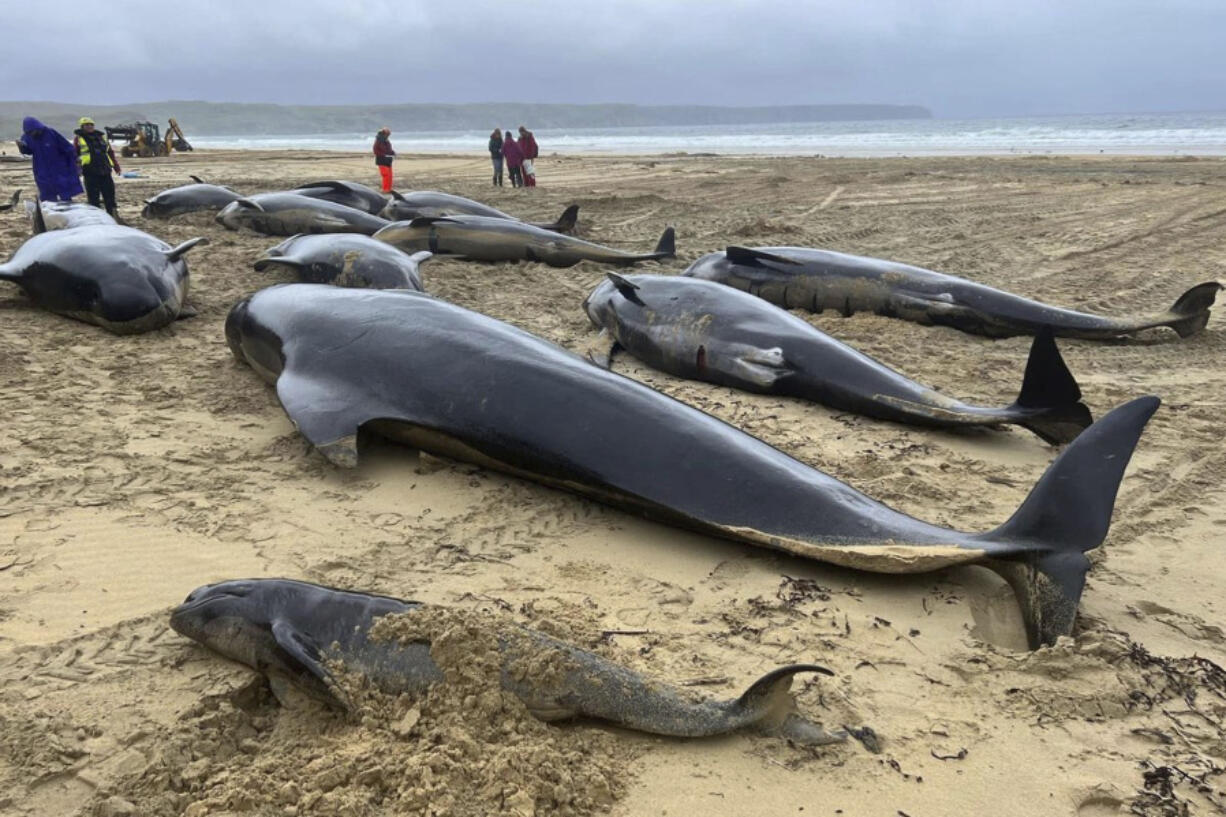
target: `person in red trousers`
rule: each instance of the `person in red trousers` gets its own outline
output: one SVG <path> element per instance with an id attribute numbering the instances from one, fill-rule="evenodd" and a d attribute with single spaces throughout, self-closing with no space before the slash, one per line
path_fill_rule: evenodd
<path id="1" fill-rule="evenodd" d="M 396 154 L 390 142 L 390 128 L 383 127 L 376 135 L 373 147 L 373 153 L 375 157 L 375 163 L 378 167 L 382 178 L 382 192 L 387 193 L 391 192 L 393 187 L 393 177 L 392 164 Z"/>

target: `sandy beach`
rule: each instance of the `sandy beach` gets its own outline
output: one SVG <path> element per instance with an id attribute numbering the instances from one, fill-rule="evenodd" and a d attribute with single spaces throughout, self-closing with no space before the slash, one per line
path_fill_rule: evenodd
<path id="1" fill-rule="evenodd" d="M 235 301 L 286 276 L 252 271 L 252 261 L 280 239 L 225 230 L 204 213 L 160 221 L 139 218 L 141 200 L 196 175 L 249 194 L 331 177 L 378 184 L 369 157 L 344 153 L 204 151 L 124 164 L 142 177 L 117 181 L 122 216 L 173 245 L 203 235 L 212 242 L 189 255 L 196 317 L 148 334 L 126 337 L 33 308 L 14 286 L 0 283 L 0 374 L 5 422 L 0 427 L 0 815 L 408 814 L 827 815 L 903 817 L 1226 813 L 1226 633 L 1223 629 L 1226 525 L 1226 302 L 1199 335 L 1183 340 L 1162 329 L 1119 342 L 1060 341 L 1061 350 L 1096 417 L 1140 394 L 1162 397 L 1121 487 L 1110 536 L 1096 552 L 1074 637 L 1029 653 L 1012 592 L 994 573 L 973 567 L 903 577 L 860 573 L 669 528 L 549 488 L 368 438 L 357 470 L 333 468 L 295 431 L 271 388 L 231 356 L 221 326 Z M 678 258 L 641 270 L 675 275 L 700 255 L 732 244 L 813 246 L 907 261 L 1064 306 L 1116 316 L 1160 313 L 1193 284 L 1226 277 L 1226 159 L 1082 157 L 874 159 L 744 158 L 698 156 L 572 157 L 542 155 L 536 190 L 491 189 L 483 156 L 402 157 L 396 187 L 457 192 L 534 222 L 579 203 L 582 236 L 613 247 L 649 250 L 667 225 L 676 227 Z M 249 670 L 221 659 L 168 629 L 168 612 L 195 587 L 224 577 L 293 577 L 501 616 L 571 638 L 661 680 L 709 697 L 732 698 L 775 665 L 815 661 L 836 674 L 795 684 L 800 709 L 830 727 L 870 725 L 882 739 L 879 755 L 856 742 L 811 750 L 752 733 L 684 742 L 584 723 L 546 726 L 505 711 L 508 729 L 491 728 L 491 708 L 442 699 L 401 703 L 392 720 L 280 708 Z M 1012 513 L 1059 451 L 1018 427 L 955 434 L 889 424 L 804 403 L 674 379 L 621 354 L 613 368 L 713 415 L 909 514 L 961 530 L 990 530 Z M 993 340 L 883 317 L 795 314 L 923 383 L 984 406 L 1010 404 L 1020 386 L 1030 339 Z M 605 270 L 587 262 L 570 269 L 433 259 L 421 267 L 427 291 L 579 352 L 595 333 L 579 305 Z M 0 214 L 0 256 L 7 258 L 31 233 L 21 209 Z M 33 186 L 28 167 L 0 163 L 0 199 Z M 485 782 L 449 795 L 447 782 L 466 772 Z"/>

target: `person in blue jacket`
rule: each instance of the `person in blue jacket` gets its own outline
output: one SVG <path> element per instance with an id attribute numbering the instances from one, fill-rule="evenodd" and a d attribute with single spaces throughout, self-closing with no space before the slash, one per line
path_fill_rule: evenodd
<path id="1" fill-rule="evenodd" d="M 71 143 L 55 130 L 46 126 L 35 117 L 25 117 L 23 121 L 23 135 L 16 141 L 20 153 L 32 156 L 33 172 L 41 201 L 71 201 L 74 196 L 84 192 L 78 174 L 77 150 Z"/>

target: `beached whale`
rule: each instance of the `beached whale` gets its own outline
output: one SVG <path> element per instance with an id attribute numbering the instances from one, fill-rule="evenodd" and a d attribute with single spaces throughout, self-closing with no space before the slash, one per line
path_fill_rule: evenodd
<path id="1" fill-rule="evenodd" d="M 667 228 L 651 253 L 633 254 L 543 229 L 521 222 L 499 218 L 458 216 L 422 217 L 408 221 L 394 222 L 372 236 L 408 252 L 428 250 L 438 255 L 450 255 L 478 261 L 538 261 L 556 267 L 569 267 L 586 260 L 619 266 L 631 265 L 637 262 L 675 257 L 675 241 L 673 228 Z"/>
<path id="2" fill-rule="evenodd" d="M 392 221 L 411 220 L 415 218 L 456 215 L 474 215 L 518 221 L 523 221 L 500 210 L 470 199 L 436 191 L 415 191 L 404 194 L 392 190 L 392 198 L 380 214 Z M 569 205 L 556 221 L 545 223 L 530 223 L 536 227 L 555 232 L 570 233 L 577 224 L 579 205 Z"/>
<path id="3" fill-rule="evenodd" d="M 423 292 L 419 264 L 433 256 L 431 252 L 423 251 L 409 255 L 386 243 L 363 235 L 341 234 L 296 235 L 269 249 L 253 266 L 257 272 L 280 266 L 292 269 L 302 283 L 319 283 L 339 286 L 384 289 L 405 288 Z"/>
<path id="4" fill-rule="evenodd" d="M 732 248 L 702 256 L 682 274 L 723 283 L 754 294 L 787 309 L 797 308 L 818 312 L 830 309 L 848 316 L 861 310 L 929 325 L 934 324 L 992 337 L 1035 334 L 1042 326 L 1050 326 L 1057 336 L 1099 340 L 1113 338 L 1150 328 L 1168 326 L 1184 338 L 1203 330 L 1221 284 L 1213 280 L 1188 289 L 1167 312 L 1143 318 L 1109 318 L 1049 305 L 960 278 L 901 263 L 822 250 L 792 247 Z"/>
<path id="5" fill-rule="evenodd" d="M 200 177 L 192 176 L 194 183 L 165 190 L 146 200 L 141 216 L 148 218 L 166 218 L 194 212 L 220 210 L 238 199 L 243 198 L 241 194 L 227 187 L 205 183 Z"/>
<path id="6" fill-rule="evenodd" d="M 972 562 L 992 567 L 1015 585 L 1032 645 L 1048 644 L 1071 630 L 1089 563 L 1083 554 L 1104 540 L 1125 466 L 1159 400 L 1149 396 L 1122 406 L 1082 433 L 1048 469 L 1016 514 L 994 530 L 972 534 L 927 523 L 894 510 L 713 417 L 500 321 L 412 291 L 360 290 L 302 284 L 269 287 L 236 304 L 226 320 L 226 336 L 234 355 L 275 386 L 280 402 L 301 433 L 332 463 L 350 468 L 358 463 L 357 434 L 362 427 L 432 453 L 467 461 L 580 494 L 664 522 L 813 559 L 876 572 L 924 572 Z"/>
<path id="7" fill-rule="evenodd" d="M 117 334 L 135 334 L 159 328 L 179 318 L 196 314 L 185 306 L 189 275 L 184 253 L 208 239 L 195 238 L 174 247 L 142 231 L 118 225 L 96 225 L 39 233 L 20 246 L 8 263 L 0 264 L 0 280 L 16 283 L 39 308 L 98 325 Z"/>
<path id="8" fill-rule="evenodd" d="M 387 226 L 390 222 L 377 216 L 343 205 L 295 193 L 273 192 L 239 198 L 222 209 L 215 220 L 232 231 L 245 227 L 267 235 L 290 236 L 302 233 L 354 233 L 370 235 Z"/>
<path id="9" fill-rule="evenodd" d="M 674 375 L 762 393 L 797 397 L 870 417 L 928 426 L 959 427 L 1018 424 L 1054 444 L 1068 443 L 1093 422 L 1089 409 L 1080 402 L 1081 391 L 1057 350 L 1050 328 L 1041 330 L 1033 343 L 1020 394 L 1010 407 L 988 408 L 970 405 L 923 386 L 766 301 L 718 283 L 680 276 L 610 274 L 583 302 L 587 315 L 607 339 L 602 352 L 589 356 L 606 368 L 614 348 L 622 347 L 647 364 Z"/>
<path id="10" fill-rule="evenodd" d="M 350 207 L 378 216 L 388 204 L 387 196 L 365 185 L 351 181 L 337 180 L 321 180 L 297 186 L 290 192 L 324 200 Z"/>
<path id="11" fill-rule="evenodd" d="M 50 230 L 61 230 L 87 226 L 113 226 L 117 224 L 116 220 L 104 210 L 84 203 L 68 202 L 32 202 L 26 201 L 25 206 L 26 213 L 31 222 L 34 235 Z"/>
<path id="12" fill-rule="evenodd" d="M 344 708 L 348 704 L 334 683 L 334 662 L 342 662 L 346 672 L 360 674 L 375 687 L 392 694 L 420 692 L 445 680 L 443 671 L 433 662 L 428 641 L 401 643 L 371 638 L 371 627 L 384 616 L 412 616 L 422 604 L 283 579 L 231 580 L 195 589 L 172 613 L 170 623 L 177 632 L 267 676 L 274 691 L 284 700 L 286 683 L 321 702 Z M 502 661 L 501 686 L 520 699 L 532 715 L 547 722 L 579 717 L 599 719 L 642 732 L 682 737 L 703 737 L 751 729 L 813 746 L 846 740 L 847 733 L 841 730 L 831 733 L 800 715 L 788 690 L 797 673 L 834 673 L 813 663 L 783 666 L 762 677 L 737 699 L 728 701 L 691 701 L 676 690 L 590 652 L 526 628 L 509 627 L 496 634 Z M 547 674 L 523 671 L 532 666 L 551 666 Z"/>

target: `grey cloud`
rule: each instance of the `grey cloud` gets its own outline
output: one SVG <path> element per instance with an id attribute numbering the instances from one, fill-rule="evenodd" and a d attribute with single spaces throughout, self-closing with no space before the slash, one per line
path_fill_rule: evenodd
<path id="1" fill-rule="evenodd" d="M 109 103 L 179 98 L 305 104 L 510 101 L 759 104 L 870 102 L 923 104 L 943 116 L 1221 108 L 1226 70 L 1219 34 L 1226 29 L 1226 4 L 1206 0 L 1092 2 L 1088 0 L 969 1 L 751 2 L 744 0 L 588 2 L 410 2 L 311 0 L 255 0 L 173 5 L 145 0 L 111 0 L 103 15 L 51 14 L 31 3 L 4 12 L 7 64 L 0 78 L 0 98 Z"/>

